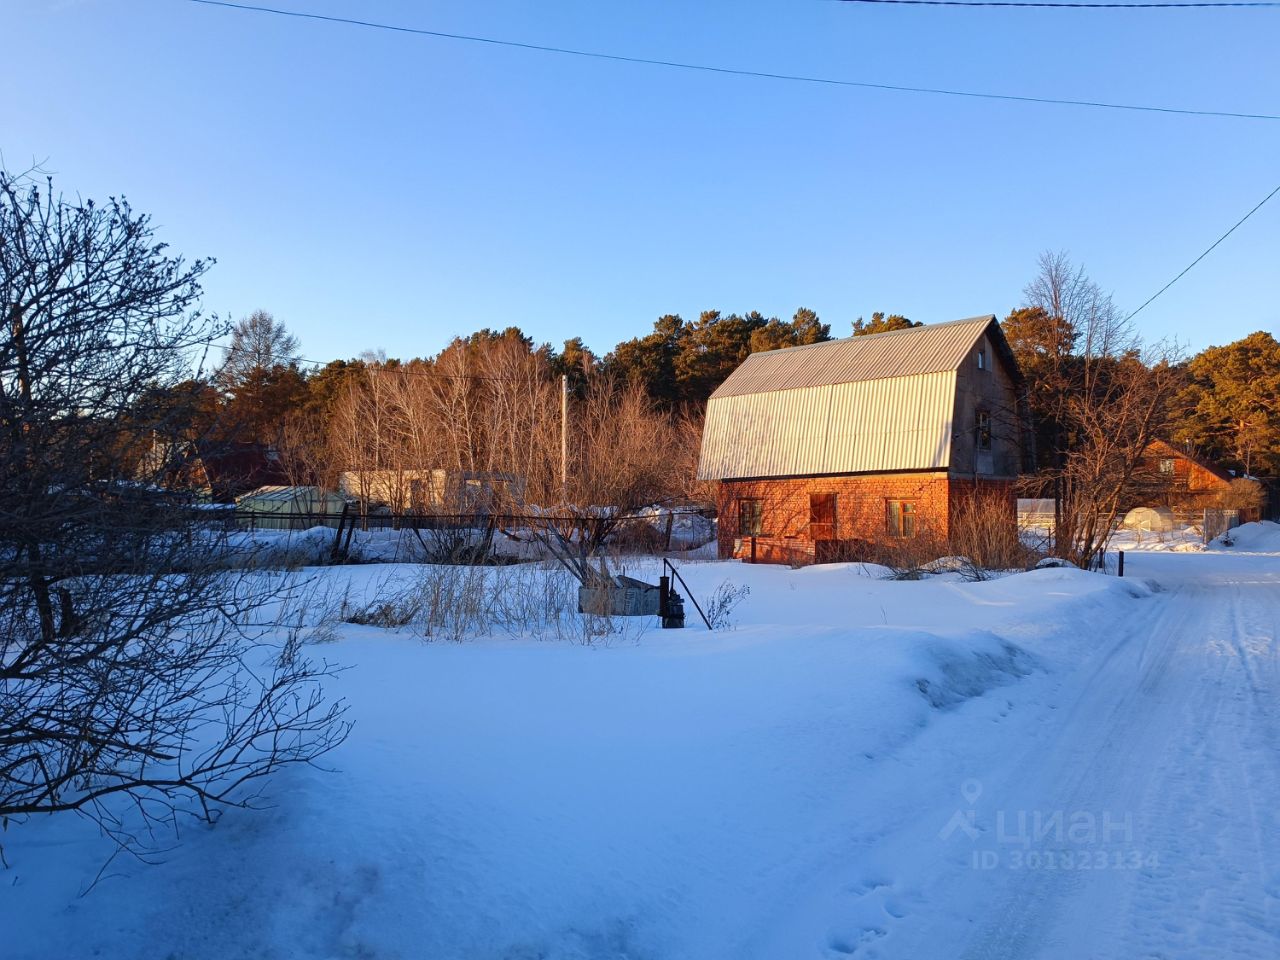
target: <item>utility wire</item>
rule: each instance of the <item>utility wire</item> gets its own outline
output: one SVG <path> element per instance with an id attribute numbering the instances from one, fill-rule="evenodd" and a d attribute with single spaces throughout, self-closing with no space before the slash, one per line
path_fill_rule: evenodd
<path id="1" fill-rule="evenodd" d="M 1244 223 L 1265 204 L 1280 192 L 1280 184 L 1265 197 L 1185 268 L 1140 306 L 1125 318 L 1126 322 L 1134 317 L 1185 275 Z"/>
<path id="2" fill-rule="evenodd" d="M 1132 3 L 1096 2 L 1038 2 L 1034 0 L 838 0 L 836 2 L 870 4 L 960 7 L 1080 9 L 1146 9 L 1205 8 L 1280 8 L 1280 0 L 1194 0 L 1190 2 L 1136 2 Z"/>
<path id="3" fill-rule="evenodd" d="M 216 7 L 389 31 L 400 33 L 616 62 L 646 65 L 735 76 L 842 87 L 1039 104 L 1076 106 L 1182 115 L 1277 121 L 1280 115 L 1213 110 L 1202 110 L 1075 99 L 1040 97 L 901 85 L 762 71 L 631 56 L 430 30 L 405 26 L 221 0 L 186 0 L 186 2 Z"/>

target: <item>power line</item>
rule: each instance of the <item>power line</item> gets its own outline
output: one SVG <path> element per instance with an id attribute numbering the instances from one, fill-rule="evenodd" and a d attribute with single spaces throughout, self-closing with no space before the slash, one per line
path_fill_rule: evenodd
<path id="1" fill-rule="evenodd" d="M 1126 317 L 1126 321 L 1131 319 L 1167 290 L 1193 268 L 1244 223 L 1265 204 L 1280 192 L 1280 184 L 1265 197 L 1185 268 L 1140 306 Z"/>
<path id="2" fill-rule="evenodd" d="M 1040 97 L 901 85 L 734 68 L 607 53 L 424 29 L 398 25 L 221 0 L 186 0 L 186 2 L 229 9 L 375 29 L 407 34 L 616 62 L 654 66 L 734 76 L 841 87 L 1027 103 L 1086 107 L 1182 115 L 1277 121 L 1280 115 L 1180 108 L 1075 99 Z"/>
<path id="3" fill-rule="evenodd" d="M 1137 2 L 1133 3 L 1097 2 L 1038 2 L 1034 0 L 838 0 L 836 2 L 870 4 L 960 7 L 1080 9 L 1133 9 L 1273 8 L 1280 7 L 1280 0 L 1215 0 L 1184 2 Z"/>

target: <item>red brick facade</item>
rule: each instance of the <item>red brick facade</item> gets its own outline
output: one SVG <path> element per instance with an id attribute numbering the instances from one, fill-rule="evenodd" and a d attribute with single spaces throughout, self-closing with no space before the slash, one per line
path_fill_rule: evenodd
<path id="1" fill-rule="evenodd" d="M 956 479 L 943 472 L 890 473 L 721 481 L 718 492 L 719 550 L 720 558 L 742 558 L 758 562 L 809 563 L 857 555 L 859 547 L 883 544 L 900 535 L 946 540 L 956 500 L 976 491 L 1007 503 L 1011 528 L 1016 521 L 1016 505 L 1012 480 Z M 742 516 L 741 512 L 759 511 L 758 526 Z M 823 495 L 834 495 L 834 524 L 826 514 L 831 503 Z"/>

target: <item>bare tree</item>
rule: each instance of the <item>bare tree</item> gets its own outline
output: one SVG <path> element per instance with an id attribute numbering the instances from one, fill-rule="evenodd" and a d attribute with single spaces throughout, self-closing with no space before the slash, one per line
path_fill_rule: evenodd
<path id="1" fill-rule="evenodd" d="M 1041 472 L 1040 481 L 1051 484 L 1056 496 L 1055 552 L 1083 566 L 1092 565 L 1105 548 L 1126 492 L 1138 474 L 1147 445 L 1158 436 L 1164 424 L 1170 400 L 1180 387 L 1175 346 L 1145 344 L 1110 296 L 1061 253 L 1041 255 L 1039 273 L 1024 291 L 1028 307 L 1040 316 L 1038 343 L 1031 339 L 1020 345 L 1038 416 L 1050 424 L 1051 463 Z"/>
<path id="2" fill-rule="evenodd" d="M 155 241 L 149 219 L 114 197 L 104 206 L 66 201 L 52 193 L 52 184 L 0 172 L 0 301 L 7 321 L 0 337 L 0 471 L 6 496 L 0 516 L 0 820 L 43 812 L 78 811 L 94 818 L 124 846 L 142 842 L 125 810 L 141 817 L 144 830 L 181 810 L 209 817 L 218 805 L 248 803 L 253 792 L 244 788 L 285 764 L 312 761 L 343 740 L 342 705 L 327 702 L 320 684 L 329 669 L 306 660 L 295 643 L 273 645 L 245 619 L 276 600 L 260 579 L 227 571 L 221 538 L 190 505 L 156 487 L 165 465 L 139 477 L 138 446 L 182 438 L 191 413 L 180 402 L 152 403 L 157 388 L 183 379 L 192 350 L 222 332 L 195 309 L 208 261 L 185 262 Z"/>
<path id="3" fill-rule="evenodd" d="M 607 576 L 608 565 L 601 549 L 622 528 L 635 522 L 642 508 L 669 500 L 682 489 L 682 462 L 676 450 L 678 428 L 672 414 L 657 409 L 641 383 L 631 382 L 618 386 L 606 375 L 591 380 L 584 398 L 569 407 L 573 426 L 569 475 L 564 494 L 539 528 L 539 537 L 560 563 L 586 584 Z"/>
<path id="4" fill-rule="evenodd" d="M 681 425 L 673 415 L 659 410 L 639 386 L 620 386 L 601 373 L 585 373 L 568 406 L 568 477 L 561 483 L 561 395 L 559 379 L 549 351 L 512 330 L 455 340 L 434 359 L 398 364 L 368 361 L 363 378 L 351 381 L 330 422 L 332 456 L 349 472 L 347 487 L 365 499 L 381 499 L 400 511 L 410 504 L 409 488 L 419 483 L 429 494 L 415 510 L 437 514 L 437 520 L 459 523 L 465 517 L 481 515 L 491 527 L 493 516 L 538 514 L 550 549 L 593 555 L 618 525 L 635 519 L 639 508 L 683 495 L 696 463 L 697 424 Z"/>

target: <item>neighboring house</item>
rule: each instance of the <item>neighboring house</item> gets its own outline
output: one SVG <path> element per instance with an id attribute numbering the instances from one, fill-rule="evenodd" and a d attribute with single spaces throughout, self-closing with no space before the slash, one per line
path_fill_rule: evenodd
<path id="1" fill-rule="evenodd" d="M 525 483 L 514 474 L 493 472 L 435 469 L 417 470 L 409 469 L 345 470 L 339 476 L 339 489 L 345 495 L 359 501 L 366 509 L 371 505 L 387 507 L 394 513 L 472 514 L 504 509 L 523 500 Z"/>
<path id="2" fill-rule="evenodd" d="M 211 500 L 217 503 L 230 503 L 243 494 L 265 485 L 283 485 L 289 483 L 289 476 L 272 445 L 249 442 L 196 442 L 199 463 L 202 468 Z"/>
<path id="3" fill-rule="evenodd" d="M 805 563 L 854 556 L 869 544 L 923 537 L 946 539 L 957 500 L 977 493 L 985 495 L 1015 524 L 1014 480 L 1028 465 L 1025 388 L 1012 354 L 994 315 L 752 354 L 709 399 L 699 465 L 699 479 L 719 480 L 719 555 L 773 562 Z"/>
<path id="4" fill-rule="evenodd" d="M 168 488 L 188 490 L 214 503 L 231 504 L 240 496 L 261 486 L 287 484 L 289 478 L 274 448 L 269 445 L 247 442 L 197 440 L 155 445 L 144 460 L 142 468 L 147 477 L 154 478 Z"/>
<path id="5" fill-rule="evenodd" d="M 1217 509 L 1223 506 L 1234 478 L 1231 473 L 1195 455 L 1161 440 L 1155 440 L 1147 446 L 1135 475 L 1127 501 L 1127 507 L 1166 507 L 1186 519 L 1195 519 L 1206 509 Z M 1241 523 L 1260 519 L 1261 511 L 1255 507 L 1240 510 Z"/>

